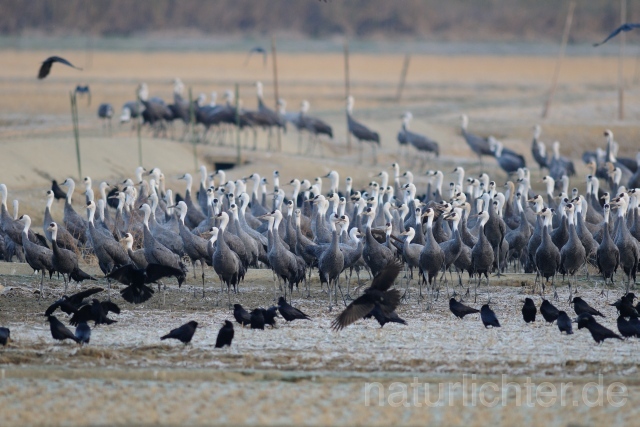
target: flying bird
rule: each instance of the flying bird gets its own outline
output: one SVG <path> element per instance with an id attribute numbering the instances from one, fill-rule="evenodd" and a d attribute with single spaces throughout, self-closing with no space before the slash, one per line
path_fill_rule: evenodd
<path id="1" fill-rule="evenodd" d="M 90 88 L 88 85 L 80 86 L 82 85 L 77 85 L 75 89 L 76 96 L 77 95 L 78 95 L 82 96 L 87 95 L 88 99 L 88 104 L 86 105 L 90 106 L 91 102 L 91 95 Z"/>
<path id="2" fill-rule="evenodd" d="M 146 268 L 142 269 L 137 268 L 131 264 L 127 264 L 112 271 L 106 277 L 111 278 L 127 286 L 127 287 L 119 292 L 126 301 L 135 304 L 139 304 L 144 302 L 151 298 L 154 293 L 153 289 L 146 284 L 154 283 L 163 278 L 173 276 L 177 278 L 183 277 L 184 273 L 180 270 L 175 268 L 158 264 L 148 264 Z"/>
<path id="3" fill-rule="evenodd" d="M 288 322 L 298 319 L 306 320 L 310 320 L 309 316 L 304 313 L 303 312 L 287 303 L 284 297 L 280 297 L 278 301 L 278 309 L 283 318 Z"/>
<path id="4" fill-rule="evenodd" d="M 377 306 L 385 316 L 390 316 L 399 304 L 401 296 L 400 292 L 396 289 L 390 290 L 402 268 L 402 264 L 398 260 L 388 263 L 380 273 L 373 279 L 370 287 L 364 290 L 364 294 L 359 297 L 350 304 L 332 323 L 332 328 L 337 331 L 342 329 L 367 315 Z"/>
<path id="5" fill-rule="evenodd" d="M 70 296 L 63 295 L 61 299 L 58 300 L 48 307 L 44 315 L 47 316 L 51 315 L 59 308 L 68 315 L 75 314 L 80 307 L 90 302 L 84 300 L 85 299 L 104 290 L 105 289 L 97 287 L 76 293 Z"/>
<path id="6" fill-rule="evenodd" d="M 463 319 L 467 315 L 472 314 L 479 313 L 479 310 L 465 305 L 459 302 L 452 297 L 449 302 L 449 306 L 450 310 L 454 315 L 460 319 Z"/>
<path id="7" fill-rule="evenodd" d="M 263 58 L 263 66 L 266 67 L 267 59 L 267 54 L 266 50 L 262 47 L 261 46 L 257 46 L 257 47 L 252 48 L 249 52 L 244 64 L 246 66 L 251 57 L 254 53 L 261 54 L 262 54 Z"/>
<path id="8" fill-rule="evenodd" d="M 75 66 L 65 59 L 57 56 L 52 56 L 43 61 L 38 73 L 38 79 L 44 79 L 50 72 L 53 63 L 57 62 L 71 67 L 79 70 L 83 70 Z"/>
<path id="9" fill-rule="evenodd" d="M 640 28 L 640 23 L 625 23 L 620 26 L 610 33 L 606 39 L 599 43 L 594 43 L 593 46 L 596 47 L 601 45 L 605 43 L 611 39 L 615 37 L 622 32 L 628 32 L 636 28 Z"/>
<path id="10" fill-rule="evenodd" d="M 165 335 L 160 338 L 161 340 L 172 339 L 176 339 L 180 341 L 186 345 L 190 342 L 195 332 L 198 325 L 197 321 L 191 321 L 177 328 L 170 331 L 169 334 Z"/>
<path id="11" fill-rule="evenodd" d="M 535 322 L 536 312 L 537 314 L 537 309 L 534 302 L 531 298 L 525 298 L 524 304 L 522 308 L 522 313 L 524 321 L 527 323 Z"/>
<path id="12" fill-rule="evenodd" d="M 215 348 L 221 348 L 225 346 L 229 346 L 230 348 L 234 335 L 234 330 L 232 322 L 225 320 L 224 324 L 220 330 L 217 337 L 216 341 Z"/>
<path id="13" fill-rule="evenodd" d="M 96 299 L 92 299 L 91 303 L 86 304 L 79 308 L 70 319 L 70 324 L 76 326 L 83 322 L 94 321 L 94 325 L 104 324 L 108 325 L 118 322 L 107 317 L 109 312 L 112 312 L 116 314 L 120 314 L 120 308 L 114 303 L 110 301 L 100 301 Z"/>
<path id="14" fill-rule="evenodd" d="M 494 311 L 490 308 L 488 304 L 486 304 L 481 307 L 480 313 L 482 322 L 486 329 L 488 326 L 497 327 L 501 327 L 501 326 Z"/>

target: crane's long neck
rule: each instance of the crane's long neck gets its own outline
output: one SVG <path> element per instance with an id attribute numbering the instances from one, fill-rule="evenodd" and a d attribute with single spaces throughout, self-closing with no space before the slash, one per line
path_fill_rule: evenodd
<path id="1" fill-rule="evenodd" d="M 253 187 L 252 192 L 253 196 L 258 197 L 258 192 L 260 184 L 261 181 L 259 176 L 256 174 L 253 181 Z"/>
<path id="2" fill-rule="evenodd" d="M 89 214 L 89 223 L 93 225 L 94 224 L 95 210 L 96 210 L 94 205 L 92 205 L 92 206 L 88 208 Z"/>
<path id="3" fill-rule="evenodd" d="M 415 236 L 415 230 L 414 230 L 411 228 L 410 228 L 406 235 L 405 244 L 408 245 L 409 245 L 414 238 Z"/>
<path id="4" fill-rule="evenodd" d="M 75 190 L 75 182 L 72 180 L 67 180 L 67 184 L 68 188 L 66 198 L 68 203 L 71 204 L 72 198 L 72 196 Z"/>
<path id="5" fill-rule="evenodd" d="M 25 215 L 23 218 L 24 224 L 23 234 L 28 235 L 28 233 L 31 223 L 31 218 Z"/>

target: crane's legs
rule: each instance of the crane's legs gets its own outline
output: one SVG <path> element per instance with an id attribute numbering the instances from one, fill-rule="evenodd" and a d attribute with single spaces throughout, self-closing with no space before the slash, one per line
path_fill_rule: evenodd
<path id="1" fill-rule="evenodd" d="M 201 260 L 202 274 L 202 296 L 204 299 L 205 295 L 205 276 L 204 267 L 205 261 L 203 260 Z M 194 270 L 195 272 L 195 267 Z"/>

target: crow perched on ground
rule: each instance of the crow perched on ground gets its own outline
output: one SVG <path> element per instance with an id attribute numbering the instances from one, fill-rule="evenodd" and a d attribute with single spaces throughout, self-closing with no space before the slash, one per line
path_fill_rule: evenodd
<path id="1" fill-rule="evenodd" d="M 234 304 L 234 319 L 244 327 L 245 326 L 250 325 L 251 319 L 251 315 L 239 304 Z"/>
<path id="2" fill-rule="evenodd" d="M 488 326 L 497 327 L 501 326 L 495 314 L 488 304 L 486 304 L 481 307 L 480 313 L 482 322 L 486 329 Z"/>
<path id="3" fill-rule="evenodd" d="M 635 293 L 628 293 L 612 304 L 610 305 L 615 307 L 620 315 L 624 317 L 638 317 L 640 316 L 637 310 L 633 305 L 633 301 L 635 298 Z"/>
<path id="4" fill-rule="evenodd" d="M 135 304 L 139 304 L 145 302 L 153 296 L 154 290 L 150 287 L 145 285 L 154 283 L 163 278 L 173 276 L 177 278 L 184 277 L 184 271 L 159 264 L 148 264 L 146 268 L 140 270 L 131 264 L 127 264 L 110 272 L 106 277 L 111 278 L 127 286 L 126 288 L 120 291 L 123 298 L 128 302 Z"/>
<path id="5" fill-rule="evenodd" d="M 640 330 L 637 329 L 636 324 L 632 324 L 630 321 L 626 320 L 624 316 L 620 315 L 617 319 L 617 327 L 621 335 L 626 338 L 633 337 L 639 337 Z"/>
<path id="6" fill-rule="evenodd" d="M 557 325 L 561 333 L 565 331 L 567 335 L 573 334 L 572 326 L 572 322 L 571 320 L 565 311 L 560 311 L 558 312 L 557 321 Z"/>
<path id="7" fill-rule="evenodd" d="M 58 300 L 48 307 L 44 315 L 47 316 L 51 315 L 59 308 L 68 315 L 75 314 L 81 306 L 89 303 L 85 299 L 104 290 L 105 289 L 97 287 L 76 293 L 70 296 L 63 295 L 61 299 Z"/>
<path id="8" fill-rule="evenodd" d="M 65 200 L 66 198 L 66 192 L 63 190 L 61 188 L 57 182 L 56 180 L 52 180 L 52 184 L 51 189 L 53 191 L 54 197 L 57 200 Z"/>
<path id="9" fill-rule="evenodd" d="M 263 311 L 265 309 L 257 308 L 251 312 L 250 317 L 250 323 L 251 329 L 260 329 L 264 330 L 265 322 Z"/>
<path id="10" fill-rule="evenodd" d="M 295 308 L 286 302 L 285 298 L 280 297 L 278 301 L 278 309 L 282 317 L 288 322 L 298 319 L 306 320 L 310 320 L 310 317 L 305 314 L 301 311 L 299 309 Z"/>
<path id="11" fill-rule="evenodd" d="M 580 297 L 574 297 L 572 301 L 574 305 L 574 311 L 578 316 L 584 313 L 592 314 L 590 315 L 594 316 L 598 315 L 596 316 L 606 317 L 597 310 L 593 308 Z"/>
<path id="12" fill-rule="evenodd" d="M 234 335 L 234 330 L 232 322 L 225 320 L 223 325 L 218 334 L 216 341 L 215 348 L 221 348 L 225 346 L 229 346 L 230 348 Z"/>
<path id="13" fill-rule="evenodd" d="M 537 309 L 534 302 L 531 298 L 525 298 L 524 304 L 522 308 L 522 313 L 524 321 L 527 323 L 535 322 L 535 318 L 537 313 Z"/>
<path id="14" fill-rule="evenodd" d="M 633 306 L 633 302 L 636 297 L 634 293 L 630 292 L 625 295 L 624 295 L 619 299 L 613 303 L 608 305 L 616 307 L 617 311 L 620 312 L 620 306 L 624 303 L 629 303 Z"/>
<path id="15" fill-rule="evenodd" d="M 190 342 L 195 332 L 198 325 L 197 321 L 191 321 L 177 328 L 170 331 L 169 334 L 165 335 L 160 338 L 161 340 L 170 339 L 176 339 L 180 341 L 186 345 Z"/>
<path id="16" fill-rule="evenodd" d="M 57 56 L 52 56 L 43 61 L 38 73 L 38 79 L 44 79 L 50 72 L 52 66 L 55 62 L 63 64 L 69 66 L 78 70 L 83 70 L 75 66 L 65 59 Z"/>
<path id="17" fill-rule="evenodd" d="M 266 310 L 261 308 L 262 314 L 264 319 L 265 325 L 270 325 L 272 328 L 276 326 L 276 320 L 278 307 L 274 306 Z"/>
<path id="18" fill-rule="evenodd" d="M 399 317 L 395 311 L 390 312 L 387 316 L 384 314 L 378 305 L 377 305 L 371 310 L 372 311 L 363 318 L 367 319 L 372 317 L 376 319 L 382 328 L 386 323 L 392 323 L 408 324 L 405 320 Z"/>
<path id="19" fill-rule="evenodd" d="M 8 328 L 4 327 L 0 327 L 0 345 L 6 345 L 10 338 L 10 331 Z"/>
<path id="20" fill-rule="evenodd" d="M 387 264 L 381 272 L 373 279 L 370 287 L 364 290 L 364 294 L 359 297 L 350 304 L 332 323 L 332 328 L 337 331 L 342 329 L 367 315 L 377 306 L 385 316 L 389 317 L 399 304 L 401 295 L 397 289 L 390 290 L 402 268 L 402 264 L 397 260 Z"/>
<path id="21" fill-rule="evenodd" d="M 49 315 L 46 319 L 49 321 L 51 334 L 53 339 L 62 341 L 66 339 L 71 339 L 77 343 L 80 343 L 80 340 L 63 324 L 54 316 Z"/>
<path id="22" fill-rule="evenodd" d="M 455 298 L 451 298 L 449 302 L 449 307 L 451 312 L 458 318 L 463 319 L 466 315 L 473 314 L 481 312 L 474 308 L 465 305 L 455 300 Z"/>
<path id="23" fill-rule="evenodd" d="M 94 321 L 94 326 L 101 324 L 109 325 L 118 321 L 116 321 L 107 317 L 108 313 L 111 312 L 119 314 L 120 310 L 118 306 L 110 301 L 100 301 L 93 298 L 91 304 L 86 304 L 79 308 L 75 314 L 70 318 L 70 324 L 76 326 L 82 322 Z"/>
<path id="24" fill-rule="evenodd" d="M 558 317 L 560 312 L 554 305 L 544 298 L 540 308 L 540 312 L 547 323 L 553 323 Z"/>
<path id="25" fill-rule="evenodd" d="M 76 338 L 78 338 L 79 342 L 82 344 L 89 344 L 91 335 L 91 330 L 89 326 L 86 322 L 80 322 L 76 328 L 75 333 Z"/>
<path id="26" fill-rule="evenodd" d="M 581 313 L 577 318 L 575 322 L 578 324 L 578 329 L 587 328 L 590 332 L 593 338 L 597 343 L 601 343 L 605 340 L 609 338 L 614 338 L 622 340 L 623 338 L 614 332 L 609 329 L 598 323 L 590 313 Z"/>

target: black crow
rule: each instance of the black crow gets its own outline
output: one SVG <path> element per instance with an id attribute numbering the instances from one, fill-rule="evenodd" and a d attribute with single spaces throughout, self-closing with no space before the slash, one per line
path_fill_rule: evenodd
<path id="1" fill-rule="evenodd" d="M 251 315 L 239 304 L 234 304 L 234 319 L 244 327 L 245 326 L 250 325 L 251 319 Z"/>
<path id="2" fill-rule="evenodd" d="M 53 191 L 54 197 L 57 200 L 65 200 L 66 198 L 66 192 L 63 190 L 61 188 L 57 182 L 56 180 L 52 180 L 52 184 L 51 189 Z"/>
<path id="3" fill-rule="evenodd" d="M 406 326 L 407 322 L 404 319 L 400 318 L 394 310 L 387 315 L 384 314 L 378 305 L 377 305 L 371 310 L 372 311 L 363 318 L 367 319 L 372 317 L 376 319 L 382 328 L 386 323 L 392 323 L 390 322 L 405 324 Z"/>
<path id="4" fill-rule="evenodd" d="M 101 324 L 109 325 L 118 322 L 107 317 L 109 312 L 120 314 L 120 309 L 116 304 L 109 301 L 100 301 L 93 298 L 91 304 L 86 304 L 79 308 L 75 314 L 70 318 L 70 324 L 76 326 L 82 322 L 94 321 L 94 326 Z"/>
<path id="5" fill-rule="evenodd" d="M 260 329 L 264 330 L 265 323 L 265 319 L 263 313 L 263 309 L 259 308 L 255 308 L 250 314 L 250 323 L 251 329 Z"/>
<path id="6" fill-rule="evenodd" d="M 71 339 L 77 343 L 80 343 L 80 340 L 63 324 L 54 316 L 48 316 L 47 319 L 49 321 L 51 334 L 54 339 L 62 341 L 66 339 Z"/>
<path id="7" fill-rule="evenodd" d="M 638 337 L 639 332 L 635 325 L 630 322 L 631 321 L 626 320 L 624 316 L 620 315 L 617 319 L 617 327 L 621 335 L 625 338 L 634 337 Z"/>
<path id="8" fill-rule="evenodd" d="M 574 305 L 574 311 L 578 316 L 584 313 L 592 314 L 590 315 L 596 316 L 606 317 L 601 313 L 593 308 L 580 297 L 574 297 L 572 301 Z"/>
<path id="9" fill-rule="evenodd" d="M 524 302 L 522 309 L 523 320 L 527 323 L 535 322 L 536 312 L 537 314 L 537 309 L 533 300 L 527 297 Z"/>
<path id="10" fill-rule="evenodd" d="M 337 331 L 342 329 L 369 314 L 374 308 L 377 305 L 385 316 L 389 316 L 396 308 L 399 304 L 401 295 L 397 289 L 390 290 L 402 268 L 402 264 L 397 260 L 393 262 L 389 262 L 379 274 L 373 278 L 371 286 L 365 290 L 363 294 L 351 303 L 332 323 L 332 328 Z"/>
<path id="11" fill-rule="evenodd" d="M 263 316 L 265 324 L 266 325 L 270 325 L 271 327 L 275 327 L 276 325 L 276 320 L 278 307 L 274 306 L 275 307 L 271 307 L 268 309 L 261 309 L 262 311 Z"/>
<path id="12" fill-rule="evenodd" d="M 620 312 L 620 306 L 624 303 L 628 303 L 632 305 L 633 305 L 633 302 L 636 297 L 634 293 L 630 292 L 623 296 L 612 304 L 608 305 L 616 307 L 617 311 Z"/>
<path id="13" fill-rule="evenodd" d="M 614 332 L 609 329 L 598 323 L 590 313 L 581 313 L 577 318 L 575 322 L 578 324 L 578 329 L 587 328 L 590 332 L 593 338 L 597 343 L 601 343 L 605 340 L 609 338 L 614 338 L 622 340 L 623 338 Z"/>
<path id="14" fill-rule="evenodd" d="M 57 56 L 52 56 L 43 61 L 38 73 L 38 79 L 44 79 L 50 72 L 53 63 L 57 62 L 71 67 L 79 70 L 83 70 L 75 66 L 65 59 Z"/>
<path id="15" fill-rule="evenodd" d="M 620 33 L 623 32 L 627 32 L 640 27 L 640 23 L 627 23 L 623 24 L 617 28 L 606 37 L 603 41 L 598 43 L 594 43 L 593 46 L 596 47 L 601 45 L 605 43 L 611 39 L 615 37 Z"/>
<path id="16" fill-rule="evenodd" d="M 500 327 L 500 324 L 495 314 L 491 309 L 487 303 L 481 307 L 480 313 L 482 322 L 486 329 L 489 326 L 496 327 Z"/>
<path id="17" fill-rule="evenodd" d="M 225 346 L 229 346 L 230 348 L 234 335 L 234 330 L 232 322 L 225 320 L 224 324 L 220 330 L 217 337 L 216 341 L 215 348 L 221 348 Z"/>
<path id="18" fill-rule="evenodd" d="M 560 311 L 558 312 L 557 321 L 557 325 L 561 333 L 565 331 L 567 335 L 573 334 L 572 326 L 572 322 L 571 320 L 565 311 Z"/>
<path id="19" fill-rule="evenodd" d="M 81 306 L 90 302 L 84 300 L 94 294 L 104 291 L 104 289 L 98 287 L 79 292 L 70 296 L 63 295 L 61 299 L 58 300 L 48 307 L 44 315 L 48 316 L 54 313 L 56 309 L 60 308 L 64 312 L 69 315 L 76 313 Z"/>
<path id="20" fill-rule="evenodd" d="M 182 270 L 158 264 L 148 264 L 146 268 L 140 270 L 131 264 L 127 264 L 110 272 L 106 277 L 111 278 L 127 286 L 126 288 L 120 291 L 123 298 L 128 302 L 135 304 L 139 304 L 144 302 L 151 298 L 154 293 L 153 289 L 146 285 L 156 282 L 165 277 L 176 277 L 181 285 L 180 277 L 184 281 L 184 273 Z"/>
<path id="21" fill-rule="evenodd" d="M 455 298 L 451 298 L 449 302 L 449 308 L 452 313 L 458 318 L 463 319 L 466 315 L 473 314 L 481 312 L 474 308 L 465 305 L 455 300 Z"/>
<path id="22" fill-rule="evenodd" d="M 5 346 L 10 339 L 10 332 L 9 328 L 4 327 L 0 327 L 0 345 L 1 345 Z"/>
<path id="23" fill-rule="evenodd" d="M 89 344 L 91 335 L 91 330 L 89 326 L 86 322 L 80 322 L 76 328 L 75 333 L 76 338 L 78 338 L 80 343 L 83 344 Z"/>
<path id="24" fill-rule="evenodd" d="M 286 302 L 285 298 L 280 297 L 278 301 L 278 309 L 283 318 L 288 322 L 290 322 L 297 319 L 310 320 L 310 317 L 298 309 L 292 306 Z"/>
<path id="25" fill-rule="evenodd" d="M 190 342 L 195 332 L 198 325 L 197 321 L 191 321 L 177 328 L 170 331 L 169 334 L 165 335 L 160 338 L 161 340 L 170 339 L 176 339 L 180 341 L 186 345 Z"/>
<path id="26" fill-rule="evenodd" d="M 543 299 L 540 309 L 540 313 L 541 313 L 546 322 L 552 323 L 559 317 L 559 312 L 557 308 L 551 303 L 547 299 Z"/>

